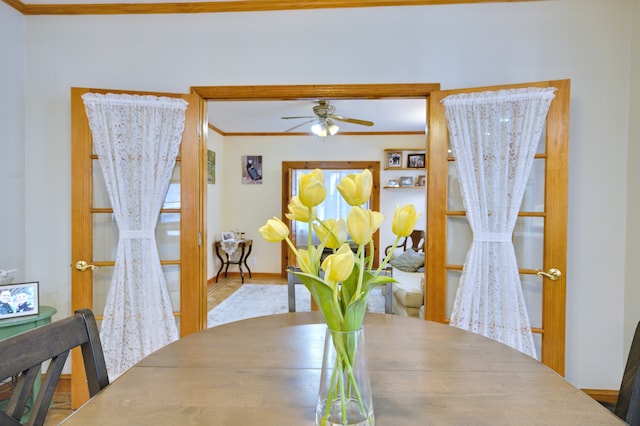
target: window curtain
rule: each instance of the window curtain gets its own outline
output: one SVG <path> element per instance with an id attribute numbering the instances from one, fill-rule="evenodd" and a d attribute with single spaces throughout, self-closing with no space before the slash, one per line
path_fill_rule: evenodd
<path id="1" fill-rule="evenodd" d="M 100 334 L 110 379 L 114 379 L 147 355 L 179 338 L 170 298 L 157 249 L 155 231 L 160 211 L 167 192 L 183 132 L 187 102 L 181 99 L 150 96 L 88 93 L 82 96 L 92 133 L 94 146 L 101 168 L 119 232 L 114 269 L 103 317 Z"/>
<path id="2" fill-rule="evenodd" d="M 450 135 L 451 147 L 458 169 L 462 197 L 468 220 L 473 233 L 473 239 L 465 260 L 450 320 L 451 325 L 483 335 L 503 343 L 535 358 L 536 352 L 521 285 L 512 235 L 541 134 L 545 126 L 546 117 L 555 89 L 524 88 L 511 90 L 453 95 L 442 99 Z"/>

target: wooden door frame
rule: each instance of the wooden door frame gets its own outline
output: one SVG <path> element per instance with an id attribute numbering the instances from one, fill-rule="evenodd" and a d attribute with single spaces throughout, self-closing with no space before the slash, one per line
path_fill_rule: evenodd
<path id="1" fill-rule="evenodd" d="M 380 211 L 380 163 L 369 161 L 283 161 L 281 170 L 282 188 L 281 192 L 282 196 L 282 204 L 281 208 L 282 214 L 281 220 L 291 229 L 291 222 L 285 215 L 288 210 L 288 206 L 291 186 L 291 170 L 295 170 L 329 169 L 335 170 L 346 169 L 356 169 L 363 170 L 366 168 L 372 172 L 373 186 L 371 197 L 371 210 Z M 288 266 L 295 265 L 295 261 L 290 262 L 290 258 L 291 250 L 284 240 L 281 244 L 281 277 L 286 279 L 287 275 L 286 270 Z M 379 254 L 379 230 L 373 236 L 374 248 L 374 252 Z M 374 267 L 379 263 L 374 259 Z"/>
<path id="2" fill-rule="evenodd" d="M 236 86 L 193 86 L 191 91 L 196 93 L 206 101 L 250 101 L 322 99 L 382 99 L 386 98 L 395 99 L 424 99 L 426 103 L 431 92 L 440 90 L 440 83 L 410 83 L 406 84 L 354 84 L 320 85 Z M 282 262 L 286 262 L 285 252 L 283 248 Z M 282 278 L 286 276 L 283 265 L 281 273 Z M 286 210 L 286 205 L 283 209 L 283 214 Z M 427 142 L 425 136 L 425 149 Z"/>

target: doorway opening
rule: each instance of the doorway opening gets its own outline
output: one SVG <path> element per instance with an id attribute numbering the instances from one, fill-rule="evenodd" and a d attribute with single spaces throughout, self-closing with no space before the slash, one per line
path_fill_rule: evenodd
<path id="1" fill-rule="evenodd" d="M 439 84 L 387 84 L 343 85 L 305 85 L 283 86 L 216 86 L 192 87 L 192 91 L 198 94 L 207 102 L 226 102 L 287 101 L 304 101 L 324 99 L 339 100 L 406 100 L 410 99 L 423 101 L 426 107 L 427 98 L 432 91 L 439 90 Z M 222 131 L 221 136 L 236 136 L 236 134 L 227 135 Z M 286 276 L 283 267 L 281 271 L 282 277 Z M 211 244 L 207 244 L 207 249 L 211 251 Z M 207 253 L 207 259 L 211 258 L 211 253 Z M 426 148 L 426 134 L 423 141 Z M 282 132 L 278 136 L 287 134 Z M 428 119 L 425 115 L 424 122 Z M 273 132 L 267 135 L 272 136 Z"/>

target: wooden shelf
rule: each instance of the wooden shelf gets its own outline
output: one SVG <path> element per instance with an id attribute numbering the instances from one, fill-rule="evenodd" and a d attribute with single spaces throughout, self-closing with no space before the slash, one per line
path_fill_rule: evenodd
<path id="1" fill-rule="evenodd" d="M 424 153 L 426 149 L 422 148 L 387 148 L 383 150 L 385 151 L 383 152 L 420 152 Z"/>

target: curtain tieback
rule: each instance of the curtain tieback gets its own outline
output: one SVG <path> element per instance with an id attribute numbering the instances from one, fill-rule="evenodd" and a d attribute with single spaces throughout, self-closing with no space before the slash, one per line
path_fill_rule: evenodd
<path id="1" fill-rule="evenodd" d="M 512 242 L 512 234 L 507 232 L 478 232 L 474 233 L 473 240 L 475 242 Z"/>
<path id="2" fill-rule="evenodd" d="M 151 239 L 155 238 L 155 231 L 152 229 L 146 229 L 142 230 L 124 230 L 120 231 L 120 239 Z"/>

